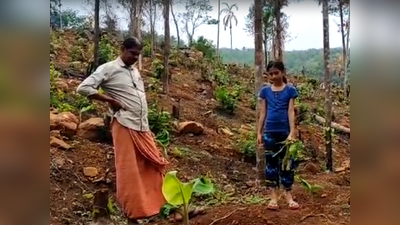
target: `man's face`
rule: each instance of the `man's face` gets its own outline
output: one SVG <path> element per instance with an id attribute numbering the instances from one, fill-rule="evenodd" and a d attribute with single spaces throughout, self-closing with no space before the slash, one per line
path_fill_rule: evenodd
<path id="1" fill-rule="evenodd" d="M 141 55 L 141 49 L 137 48 L 131 48 L 129 49 L 123 48 L 122 53 L 124 61 L 126 64 L 133 65 L 139 58 L 140 53 Z"/>

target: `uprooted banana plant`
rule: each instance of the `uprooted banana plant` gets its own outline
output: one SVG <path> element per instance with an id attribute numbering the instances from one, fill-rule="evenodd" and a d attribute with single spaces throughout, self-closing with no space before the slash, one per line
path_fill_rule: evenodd
<path id="1" fill-rule="evenodd" d="M 181 182 L 177 176 L 177 171 L 171 171 L 166 174 L 163 182 L 162 191 L 165 198 L 167 202 L 160 210 L 160 217 L 165 218 L 173 212 L 178 211 L 183 217 L 183 225 L 189 225 L 189 207 L 193 193 L 206 194 L 213 193 L 214 189 L 213 185 L 209 179 L 203 178 L 198 178 L 186 183 Z"/>

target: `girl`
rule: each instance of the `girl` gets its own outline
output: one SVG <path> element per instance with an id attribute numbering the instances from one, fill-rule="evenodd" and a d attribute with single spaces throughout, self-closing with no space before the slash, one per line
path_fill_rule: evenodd
<path id="1" fill-rule="evenodd" d="M 266 86 L 261 89 L 259 96 L 261 101 L 260 114 L 258 125 L 259 128 L 257 136 L 257 140 L 259 145 L 263 144 L 266 151 L 266 174 L 267 186 L 272 188 L 271 199 L 268 205 L 268 209 L 274 210 L 278 209 L 278 195 L 277 190 L 280 184 L 281 184 L 286 192 L 286 199 L 290 209 L 299 209 L 298 203 L 294 201 L 291 192 L 291 190 L 294 180 L 293 162 L 290 171 L 282 170 L 282 160 L 287 150 L 285 149 L 276 155 L 274 155 L 284 147 L 283 141 L 294 138 L 295 121 L 294 100 L 298 95 L 296 89 L 291 85 L 286 85 L 287 81 L 285 75 L 285 68 L 283 62 L 274 62 L 272 61 L 268 64 L 267 69 L 272 85 Z"/>

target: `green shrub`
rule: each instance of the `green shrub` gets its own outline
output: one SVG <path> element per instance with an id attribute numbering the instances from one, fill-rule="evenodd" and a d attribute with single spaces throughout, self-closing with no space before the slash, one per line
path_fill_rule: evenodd
<path id="1" fill-rule="evenodd" d="M 218 86 L 216 90 L 215 96 L 218 101 L 219 102 L 221 107 L 226 111 L 230 113 L 233 113 L 236 107 L 237 102 L 238 100 L 239 94 L 237 91 L 233 90 L 234 91 L 229 90 L 226 86 Z"/>

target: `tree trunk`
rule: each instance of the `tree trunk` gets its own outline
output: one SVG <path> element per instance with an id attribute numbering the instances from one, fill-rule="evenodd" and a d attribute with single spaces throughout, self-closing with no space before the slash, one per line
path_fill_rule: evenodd
<path id="1" fill-rule="evenodd" d="M 233 48 L 233 43 L 232 30 L 232 25 L 230 25 L 230 37 L 231 51 Z"/>
<path id="2" fill-rule="evenodd" d="M 332 128 L 336 130 L 338 132 L 345 134 L 350 134 L 350 128 L 346 127 L 336 123 L 332 122 L 331 123 Z M 316 115 L 313 115 L 316 121 L 321 124 L 324 125 L 325 125 L 326 121 L 324 118 L 315 114 Z"/>
<path id="3" fill-rule="evenodd" d="M 151 36 L 150 51 L 151 59 L 155 58 L 154 57 L 154 37 L 155 33 L 154 28 L 154 18 L 155 20 L 153 13 L 153 0 L 149 0 L 149 5 L 150 13 L 149 11 L 150 17 L 150 28 Z"/>
<path id="4" fill-rule="evenodd" d="M 165 32 L 164 37 L 165 37 L 164 54 L 164 65 L 163 84 L 163 93 L 168 95 L 169 91 L 169 68 L 168 64 L 170 51 L 170 32 L 169 19 L 170 7 L 171 3 L 169 2 L 172 0 L 164 0 L 164 28 Z"/>
<path id="5" fill-rule="evenodd" d="M 268 56 L 268 42 L 265 38 L 264 43 L 264 64 L 267 65 L 268 63 L 268 59 L 269 61 Z"/>
<path id="6" fill-rule="evenodd" d="M 348 72 L 349 60 L 347 60 L 348 59 L 350 58 L 349 53 L 350 34 L 350 9 L 349 12 L 348 16 L 349 20 L 347 30 L 346 50 L 346 52 L 346 62 L 344 76 L 346 87 L 346 94 L 347 98 L 349 98 L 350 90 L 350 85 L 348 81 Z"/>
<path id="7" fill-rule="evenodd" d="M 276 24 L 275 43 L 275 53 L 274 57 L 276 61 L 282 61 L 283 59 L 283 55 L 282 50 L 283 52 L 282 33 L 283 32 L 282 29 L 283 29 L 281 21 L 281 20 L 282 0 L 275 0 L 275 16 Z"/>
<path id="8" fill-rule="evenodd" d="M 177 35 L 178 47 L 177 45 L 178 49 L 181 45 L 180 36 L 179 30 L 179 26 L 178 21 L 175 14 L 173 10 L 173 5 L 171 0 L 170 8 L 174 23 L 176 28 Z"/>
<path id="9" fill-rule="evenodd" d="M 95 25 L 94 30 L 94 71 L 99 65 L 99 58 L 100 58 L 99 54 L 99 50 L 100 32 L 99 16 L 100 8 L 100 0 L 95 0 L 95 4 L 94 21 Z"/>
<path id="10" fill-rule="evenodd" d="M 343 88 L 343 89 L 346 93 L 347 83 L 347 73 L 346 64 L 347 60 L 346 47 L 345 38 L 344 25 L 344 21 L 343 16 L 344 18 L 343 11 L 343 0 L 339 0 L 339 5 L 340 23 L 342 43 L 342 65 L 344 77 Z"/>
<path id="11" fill-rule="evenodd" d="M 220 57 L 219 45 L 220 33 L 220 13 L 221 15 L 220 10 L 221 12 L 220 7 L 220 0 L 218 0 L 218 25 L 217 23 L 218 28 L 216 29 L 218 29 L 217 34 L 217 54 L 219 60 Z"/>
<path id="12" fill-rule="evenodd" d="M 255 81 L 256 79 L 255 86 L 255 94 L 258 99 L 258 94 L 262 86 L 263 82 L 263 50 L 262 45 L 263 47 L 262 30 L 262 6 L 263 0 L 254 0 L 255 12 L 254 19 L 255 41 Z M 265 153 L 263 147 L 258 147 L 256 152 L 257 172 L 259 181 L 265 180 Z M 256 112 L 256 120 L 258 122 L 259 113 L 260 109 L 259 108 L 260 104 L 257 104 Z M 258 124 L 256 121 L 256 130 L 258 131 Z"/>
<path id="13" fill-rule="evenodd" d="M 131 35 L 135 37 L 136 37 L 137 27 L 136 29 L 137 21 L 136 23 L 137 13 L 137 2 L 136 0 L 132 0 L 131 3 L 132 10 L 131 13 L 132 11 L 130 18 L 131 16 Z"/>
<path id="14" fill-rule="evenodd" d="M 324 128 L 325 133 L 326 161 L 326 167 L 328 171 L 333 171 L 332 147 L 332 137 L 331 124 L 332 120 L 331 113 L 332 108 L 331 97 L 331 76 L 329 68 L 330 55 L 329 32 L 329 23 L 328 0 L 322 0 L 323 26 L 323 34 L 324 62 L 324 66 L 325 74 L 324 78 L 325 92 L 325 130 Z"/>
<path id="15" fill-rule="evenodd" d="M 140 40 L 141 40 L 141 31 L 142 17 L 142 13 L 144 0 L 135 0 L 138 1 L 137 6 L 136 29 L 137 29 L 136 33 L 136 37 Z M 138 64 L 138 69 L 141 70 L 142 70 L 142 61 L 143 55 L 141 54 L 139 55 Z"/>

